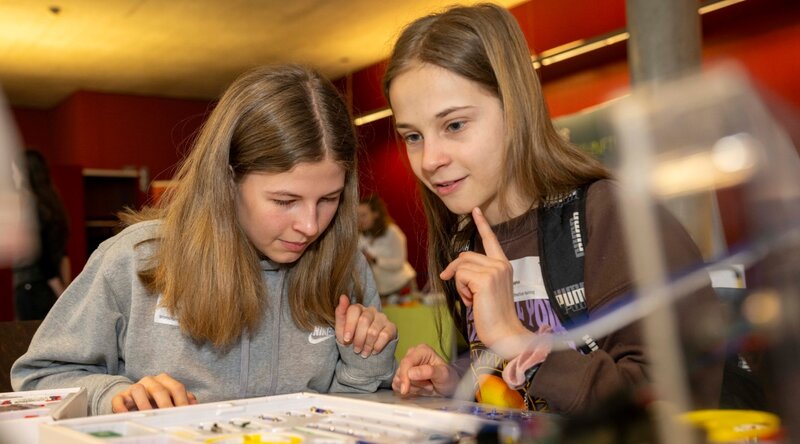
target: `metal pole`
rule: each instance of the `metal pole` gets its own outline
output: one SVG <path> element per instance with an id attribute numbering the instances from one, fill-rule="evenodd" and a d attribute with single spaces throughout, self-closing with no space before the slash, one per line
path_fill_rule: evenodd
<path id="1" fill-rule="evenodd" d="M 647 84 L 656 95 L 661 83 L 700 71 L 701 62 L 701 34 L 697 0 L 626 0 L 627 26 L 630 37 L 628 41 L 628 57 L 633 87 Z M 689 429 L 679 424 L 675 415 L 690 409 L 683 355 L 679 345 L 677 325 L 674 310 L 669 306 L 652 314 L 643 320 L 643 330 L 653 366 L 651 374 L 657 389 L 659 401 L 655 407 L 660 443 L 676 442 L 693 443 L 694 439 Z M 629 232 L 628 240 L 633 243 L 631 259 L 641 297 L 664 297 L 654 288 L 662 288 L 666 278 L 666 268 L 660 256 L 647 253 L 636 247 L 646 240 L 658 239 L 655 220 L 648 220 Z M 686 227 L 707 257 L 711 256 L 714 243 L 709 228 L 714 222 L 712 197 L 709 192 L 706 196 L 693 196 L 671 205 L 671 209 Z M 640 168 L 651 160 L 652 147 L 641 146 L 626 151 L 623 169 Z M 653 215 L 653 208 L 648 208 L 647 197 L 634 192 L 626 206 L 629 218 Z M 644 119 L 637 120 L 634 109 L 627 122 L 644 132 L 637 138 L 639 142 L 647 141 L 647 125 Z M 647 186 L 642 182 L 637 188 L 647 194 Z M 622 172 L 630 178 L 637 175 Z"/>

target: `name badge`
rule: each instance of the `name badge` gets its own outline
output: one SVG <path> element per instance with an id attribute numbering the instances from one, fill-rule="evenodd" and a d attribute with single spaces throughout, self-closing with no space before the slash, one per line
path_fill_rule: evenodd
<path id="1" fill-rule="evenodd" d="M 513 271 L 513 289 L 514 301 L 518 302 L 535 299 L 547 299 L 547 295 L 543 280 L 539 257 L 537 256 L 530 256 L 510 261 Z"/>
<path id="2" fill-rule="evenodd" d="M 173 317 L 167 308 L 161 306 L 162 296 L 159 296 L 157 301 L 156 308 L 154 316 L 154 322 L 160 324 L 170 325 L 177 326 L 179 325 L 177 318 Z"/>

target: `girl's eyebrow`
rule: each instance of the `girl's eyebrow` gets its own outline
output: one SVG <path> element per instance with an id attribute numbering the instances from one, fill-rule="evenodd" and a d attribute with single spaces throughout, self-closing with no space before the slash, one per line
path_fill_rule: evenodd
<path id="1" fill-rule="evenodd" d="M 436 119 L 440 119 L 445 117 L 450 114 L 457 111 L 474 108 L 474 106 L 470 105 L 466 105 L 464 106 L 455 106 L 447 108 L 437 113 L 435 116 Z M 408 129 L 413 127 L 413 125 L 407 123 L 401 122 L 396 122 L 395 127 L 400 128 Z"/>
<path id="2" fill-rule="evenodd" d="M 267 191 L 267 194 L 278 197 L 284 197 L 299 198 L 300 196 L 291 192 L 282 190 L 276 190 L 274 191 Z"/>
<path id="3" fill-rule="evenodd" d="M 287 190 L 275 190 L 273 191 L 267 191 L 267 193 L 273 196 L 280 197 L 285 197 L 294 198 L 298 199 L 303 197 Z M 340 194 L 344 191 L 344 187 L 340 188 L 324 195 L 324 197 L 331 197 Z"/>
<path id="4" fill-rule="evenodd" d="M 474 106 L 466 105 L 464 106 L 456 106 L 448 108 L 437 113 L 435 117 L 438 118 L 442 118 L 454 112 L 466 109 L 473 108 L 474 108 Z"/>
<path id="5" fill-rule="evenodd" d="M 332 192 L 324 196 L 326 197 L 332 197 L 343 193 L 345 188 L 344 186 Z"/>

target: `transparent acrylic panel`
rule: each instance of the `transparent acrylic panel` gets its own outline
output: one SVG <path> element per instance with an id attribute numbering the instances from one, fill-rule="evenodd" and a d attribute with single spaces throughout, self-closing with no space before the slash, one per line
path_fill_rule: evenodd
<path id="1" fill-rule="evenodd" d="M 760 95 L 744 74 L 731 65 L 711 69 L 701 75 L 651 89 L 637 91 L 616 104 L 611 117 L 619 148 L 612 165 L 620 184 L 620 203 L 637 296 L 635 302 L 609 318 L 621 322 L 644 315 L 643 332 L 648 344 L 657 398 L 664 402 L 660 421 L 673 414 L 706 407 L 698 403 L 696 394 L 716 384 L 713 375 L 720 359 L 733 360 L 735 370 L 748 372 L 739 381 L 729 366 L 724 373 L 723 408 L 748 408 L 776 412 L 791 436 L 797 440 L 798 411 L 795 401 L 800 393 L 798 348 L 800 329 L 800 163 L 795 146 L 764 104 Z M 704 263 L 676 265 L 674 246 L 663 240 L 670 223 L 665 211 L 680 220 L 704 254 Z M 707 284 L 710 273 L 719 305 L 699 298 L 700 289 Z"/>

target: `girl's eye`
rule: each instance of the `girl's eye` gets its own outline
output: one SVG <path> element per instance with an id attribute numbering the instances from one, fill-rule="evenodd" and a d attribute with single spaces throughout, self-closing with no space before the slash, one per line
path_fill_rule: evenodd
<path id="1" fill-rule="evenodd" d="M 466 122 L 462 121 L 454 121 L 456 122 L 452 122 L 447 125 L 447 129 L 450 131 L 455 132 L 459 131 L 464 128 Z"/>
<path id="2" fill-rule="evenodd" d="M 321 200 L 324 202 L 330 203 L 334 203 L 338 202 L 340 197 L 338 195 L 334 197 L 323 197 Z"/>
<path id="3" fill-rule="evenodd" d="M 408 144 L 412 144 L 417 143 L 422 140 L 422 138 L 420 134 L 416 133 L 410 133 L 403 136 L 404 141 Z"/>
<path id="4" fill-rule="evenodd" d="M 273 199 L 273 201 L 276 205 L 281 206 L 289 206 L 295 201 L 291 200 L 283 200 Z"/>

